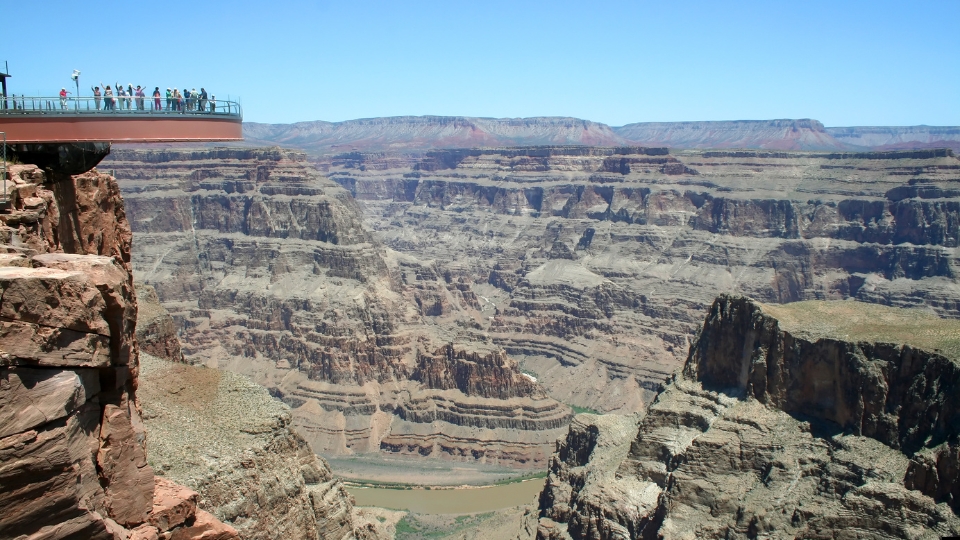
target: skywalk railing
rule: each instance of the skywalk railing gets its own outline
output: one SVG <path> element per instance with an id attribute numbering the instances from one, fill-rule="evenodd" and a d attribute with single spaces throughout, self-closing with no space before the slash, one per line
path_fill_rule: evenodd
<path id="1" fill-rule="evenodd" d="M 207 99 L 205 103 L 198 98 L 167 99 L 161 96 L 158 109 L 155 97 L 147 96 L 140 98 L 135 96 L 90 97 L 37 97 L 12 95 L 7 97 L 0 97 L 0 115 L 99 115 L 120 116 L 143 115 L 151 116 L 194 115 L 205 115 L 217 117 L 236 117 L 242 119 L 242 110 L 240 104 L 236 101 Z"/>

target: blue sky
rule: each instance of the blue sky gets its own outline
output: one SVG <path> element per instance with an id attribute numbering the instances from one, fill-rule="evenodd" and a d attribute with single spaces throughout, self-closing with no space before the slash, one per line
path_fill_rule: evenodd
<path id="1" fill-rule="evenodd" d="M 960 0 L 894 2 L 878 1 L 651 2 L 639 1 L 549 2 L 501 1 L 375 2 L 369 1 L 91 2 L 33 0 L 3 3 L 0 59 L 10 63 L 9 92 L 50 95 L 68 84 L 72 69 L 81 69 L 81 94 L 89 95 L 91 83 L 206 88 L 221 99 L 241 96 L 247 121 L 279 123 L 423 114 L 500 117 L 571 116 L 617 125 L 646 121 L 815 118 L 830 126 L 871 125 L 960 125 Z"/>

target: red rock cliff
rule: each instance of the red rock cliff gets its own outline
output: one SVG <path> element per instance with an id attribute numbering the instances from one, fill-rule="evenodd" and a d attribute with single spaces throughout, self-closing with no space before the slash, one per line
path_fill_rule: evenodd
<path id="1" fill-rule="evenodd" d="M 137 397 L 139 354 L 134 332 L 138 306 L 129 265 L 131 236 L 115 179 L 94 171 L 46 185 L 46 176 L 34 166 L 10 167 L 11 206 L 0 218 L 0 425 L 0 538 L 78 538 L 109 539 L 130 538 L 221 539 L 238 538 L 235 531 L 196 507 L 198 495 L 191 490 L 156 477 L 147 463 L 146 438 Z"/>

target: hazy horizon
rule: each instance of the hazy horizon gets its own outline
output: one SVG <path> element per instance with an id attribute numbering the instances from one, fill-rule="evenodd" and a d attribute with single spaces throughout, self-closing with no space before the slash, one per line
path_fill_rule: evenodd
<path id="1" fill-rule="evenodd" d="M 556 115 L 544 116 L 510 117 L 472 116 L 458 114 L 444 115 L 422 114 L 424 115 L 399 115 L 372 117 L 352 118 L 334 121 L 321 119 L 309 120 L 296 120 L 289 122 L 261 122 L 244 118 L 243 124 L 285 125 L 316 122 L 341 123 L 381 119 L 412 118 L 463 118 L 487 120 L 505 120 L 560 119 L 568 119 L 591 122 L 606 125 L 612 128 L 618 128 L 633 124 L 660 123 L 664 124 L 677 123 L 717 123 L 758 122 L 819 120 L 815 118 L 765 118 L 761 119 L 747 118 L 712 120 L 648 121 L 628 122 L 624 124 L 613 125 L 591 119 Z M 865 127 L 916 127 L 949 128 L 958 127 L 958 125 L 950 124 L 935 125 L 931 124 L 896 125 L 865 124 L 861 125 L 829 125 L 824 123 L 824 128 Z"/>

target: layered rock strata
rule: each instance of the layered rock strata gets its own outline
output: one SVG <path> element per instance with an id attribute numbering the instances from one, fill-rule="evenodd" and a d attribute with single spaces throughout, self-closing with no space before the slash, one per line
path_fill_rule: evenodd
<path id="1" fill-rule="evenodd" d="M 466 336 L 441 324 L 424 324 L 426 314 L 452 304 L 480 306 L 467 281 L 437 276 L 433 263 L 398 256 L 378 243 L 363 226 L 357 204 L 343 188 L 319 175 L 302 154 L 276 149 L 202 151 L 117 151 L 105 165 L 117 172 L 137 241 L 133 264 L 142 280 L 153 287 L 176 323 L 187 360 L 247 374 L 292 406 L 292 424 L 318 452 L 337 453 L 388 451 L 534 466 L 541 465 L 570 417 L 569 409 L 546 395 L 484 336 Z M 418 288 L 417 275 L 426 277 Z"/>
<path id="2" fill-rule="evenodd" d="M 138 382 L 138 345 L 134 334 L 137 306 L 129 264 L 130 236 L 115 181 L 92 171 L 47 188 L 44 174 L 36 167 L 19 165 L 10 167 L 11 207 L 0 218 L 0 413 L 0 538 L 158 539 L 158 535 L 175 539 L 237 539 L 236 531 L 196 508 L 197 493 L 155 478 L 146 456 L 146 441 L 136 389 Z"/>
<path id="3" fill-rule="evenodd" d="M 313 453 L 306 441 L 290 428 L 290 409 L 269 395 L 266 389 L 251 382 L 244 376 L 224 371 L 169 362 L 143 353 L 139 393 L 144 404 L 144 420 L 151 439 L 150 463 L 157 473 L 202 493 L 200 505 L 219 519 L 235 527 L 245 540 L 283 538 L 318 539 L 376 538 L 376 527 L 355 516 L 352 500 L 324 461 Z"/>
<path id="4" fill-rule="evenodd" d="M 541 517 L 537 538 L 836 538 L 851 535 L 874 538 L 930 538 L 960 533 L 955 495 L 958 477 L 954 464 L 960 432 L 953 389 L 960 383 L 960 323 L 924 313 L 853 302 L 802 302 L 785 306 L 764 306 L 743 297 L 721 296 L 713 304 L 683 369 L 674 376 L 639 422 L 619 418 L 579 416 L 551 461 L 550 475 L 540 499 Z"/>
<path id="5" fill-rule="evenodd" d="M 960 317 L 960 162 L 950 150 L 861 153 L 819 153 L 745 150 L 671 151 L 661 148 L 541 147 L 434 151 L 420 157 L 354 153 L 323 160 L 317 165 L 355 195 L 376 237 L 398 252 L 399 283 L 412 293 L 423 321 L 445 331 L 450 340 L 488 340 L 503 348 L 560 401 L 604 411 L 641 411 L 671 372 L 680 365 L 703 312 L 720 292 L 739 292 L 767 302 L 849 298 L 896 306 L 928 306 L 943 317 Z"/>

